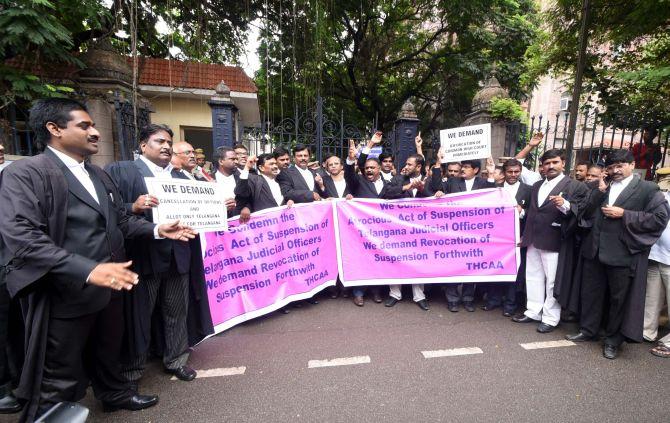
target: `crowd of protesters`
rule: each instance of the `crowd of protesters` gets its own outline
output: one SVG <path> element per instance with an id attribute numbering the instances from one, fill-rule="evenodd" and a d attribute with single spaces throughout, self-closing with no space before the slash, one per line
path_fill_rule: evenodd
<path id="1" fill-rule="evenodd" d="M 463 161 L 426 163 L 420 133 L 415 140 L 416 149 L 397 170 L 392 154 L 371 155 L 382 143 L 383 133 L 377 132 L 361 147 L 350 141 L 346 158 L 331 154 L 314 163 L 309 147 L 300 144 L 251 157 L 245 145 L 218 148 L 212 161 L 186 141 L 174 142 L 171 128 L 155 123 L 140 129 L 138 159 L 112 163 L 103 170 L 86 160 L 98 151 L 100 136 L 85 106 L 70 99 L 37 100 L 30 113 L 30 125 L 44 153 L 5 165 L 2 145 L 0 156 L 0 413 L 20 413 L 22 421 L 34 421 L 60 402 L 81 400 L 90 385 L 105 411 L 145 409 L 158 403 L 158 396 L 139 393 L 148 357 L 158 356 L 166 373 L 186 382 L 198 376 L 188 364 L 190 348 L 213 330 L 208 314 L 198 234 L 178 222 L 155 226 L 151 212 L 159 200 L 147 192 L 144 177 L 189 179 L 220 184 L 229 217 L 239 216 L 242 224 L 254 219 L 254 212 L 275 207 L 340 198 L 424 198 L 482 189 L 502 189 L 515 200 L 521 229 L 521 264 L 515 283 L 471 283 L 436 285 L 410 284 L 413 301 L 423 310 L 429 311 L 428 296 L 444 295 L 447 309 L 453 313 L 497 310 L 516 324 L 536 324 L 538 333 L 550 333 L 563 321 L 577 322 L 578 331 L 565 337 L 574 342 L 602 340 L 604 358 L 616 359 L 623 342 L 657 342 L 650 352 L 659 357 L 670 357 L 670 334 L 659 340 L 659 321 L 670 296 L 669 168 L 656 171 L 658 183 L 645 180 L 649 175 L 635 171 L 636 161 L 659 162 L 652 142 L 635 149 L 610 151 L 600 163 L 578 163 L 572 176 L 565 173 L 566 155 L 562 150 L 535 151 L 544 137 L 538 132 L 514 158 Z M 391 308 L 402 300 L 402 285 L 346 288 L 339 284 L 326 291 L 331 298 L 350 297 L 355 305 L 363 308 L 366 297 Z M 538 172 L 523 165 L 531 153 L 538 156 Z M 303 304 L 299 301 L 279 310 L 284 313 Z M 317 305 L 316 297 L 305 301 Z"/>

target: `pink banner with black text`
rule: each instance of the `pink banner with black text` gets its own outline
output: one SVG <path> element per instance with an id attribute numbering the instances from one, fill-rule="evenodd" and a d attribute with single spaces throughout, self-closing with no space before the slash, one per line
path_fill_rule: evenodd
<path id="1" fill-rule="evenodd" d="M 338 202 L 336 209 L 336 229 L 338 233 L 338 260 L 340 279 L 345 286 L 423 283 L 500 282 L 515 282 L 520 259 L 518 244 L 519 239 L 518 216 L 514 202 L 502 189 L 487 189 L 465 193 L 448 195 L 438 199 L 404 199 L 391 201 L 358 199 Z"/>
<path id="2" fill-rule="evenodd" d="M 242 322 L 274 311 L 293 301 L 309 298 L 327 286 L 334 285 L 337 277 L 337 266 L 334 235 L 333 206 L 331 202 L 296 204 L 293 208 L 280 207 L 252 214 L 251 219 L 247 224 L 240 225 L 238 219 L 229 219 L 227 231 L 205 233 L 203 240 L 203 260 L 210 310 L 216 334 Z"/>

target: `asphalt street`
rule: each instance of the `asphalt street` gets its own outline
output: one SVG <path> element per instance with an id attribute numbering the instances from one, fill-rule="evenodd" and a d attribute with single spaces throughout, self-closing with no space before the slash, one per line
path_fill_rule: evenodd
<path id="1" fill-rule="evenodd" d="M 90 393 L 82 403 L 91 408 L 91 422 L 276 422 L 282 421 L 369 422 L 456 422 L 668 422 L 668 388 L 670 361 L 649 355 L 650 344 L 625 344 L 618 359 L 611 361 L 602 357 L 600 343 L 570 344 L 562 341 L 565 334 L 575 331 L 575 324 L 563 324 L 551 334 L 538 334 L 535 324 L 517 324 L 502 316 L 500 310 L 450 313 L 444 300 L 436 292 L 430 298 L 431 311 L 425 312 L 418 308 L 405 294 L 406 299 L 391 309 L 367 300 L 365 307 L 359 309 L 348 299 L 321 299 L 320 305 L 306 305 L 286 315 L 276 313 L 248 322 L 209 339 L 194 348 L 190 363 L 201 375 L 192 382 L 178 381 L 163 373 L 160 362 L 153 361 L 140 386 L 141 392 L 161 395 L 159 405 L 145 411 L 105 413 Z"/>

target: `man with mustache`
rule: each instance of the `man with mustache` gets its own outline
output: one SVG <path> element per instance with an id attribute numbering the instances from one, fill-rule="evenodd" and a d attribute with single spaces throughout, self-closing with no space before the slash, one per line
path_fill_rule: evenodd
<path id="1" fill-rule="evenodd" d="M 238 215 L 243 205 L 236 202 L 235 195 L 235 189 L 239 181 L 240 175 L 240 171 L 237 166 L 238 164 L 238 156 L 232 148 L 224 146 L 217 149 L 218 161 L 218 168 L 215 177 L 216 182 L 221 185 L 228 213 L 228 217 L 232 217 Z"/>
<path id="2" fill-rule="evenodd" d="M 273 151 L 273 156 L 276 160 L 277 166 L 280 172 L 283 171 L 289 167 L 291 161 L 289 151 L 281 146 L 277 146 Z"/>
<path id="3" fill-rule="evenodd" d="M 284 197 L 281 192 L 281 189 L 276 179 L 280 172 L 276 160 L 273 155 L 269 154 L 262 154 L 257 158 L 253 156 L 248 158 L 245 168 L 240 174 L 238 183 L 235 189 L 235 194 L 236 200 L 246 205 L 240 214 L 240 223 L 247 223 L 250 219 L 250 214 L 254 212 L 283 205 L 293 206 L 294 202 Z M 250 171 L 256 164 L 259 174 L 251 174 Z"/>
<path id="4" fill-rule="evenodd" d="M 321 200 L 319 186 L 322 181 L 321 177 L 316 174 L 316 172 L 308 168 L 310 161 L 310 148 L 302 144 L 297 144 L 293 149 L 293 164 L 281 172 L 277 178 L 282 190 L 282 195 L 288 199 L 292 200 L 296 203 L 305 203 Z"/>
<path id="5" fill-rule="evenodd" d="M 132 382 L 136 384 L 144 373 L 152 339 L 152 316 L 156 308 L 160 309 L 164 346 L 162 356 L 165 371 L 184 381 L 194 380 L 196 372 L 187 365 L 189 354 L 187 320 L 191 264 L 191 250 L 188 242 L 161 240 L 127 243 L 126 248 L 133 261 L 133 270 L 139 274 L 141 282 L 137 289 L 127 295 L 125 311 L 130 324 L 126 334 L 129 349 L 127 361 L 124 365 L 124 375 Z M 144 178 L 149 177 L 167 180 L 174 178 L 187 179 L 185 175 L 173 169 L 170 162 L 172 154 L 172 130 L 165 125 L 151 124 L 139 130 L 139 144 L 142 154 L 137 160 L 118 162 L 108 165 L 106 169 L 119 188 L 128 212 L 152 222 L 151 208 L 158 206 L 158 198 L 148 194 Z"/>
<path id="6" fill-rule="evenodd" d="M 357 150 L 352 139 L 350 142 L 348 157 L 344 168 L 346 183 L 355 198 L 370 198 L 393 199 L 402 197 L 402 187 L 395 181 L 386 181 L 381 175 L 381 165 L 377 159 L 370 159 L 367 157 L 372 147 L 381 143 L 382 136 L 381 132 L 377 132 L 368 143 L 366 147 L 362 150 L 358 158 L 358 166 L 362 171 L 362 175 L 356 174 L 355 167 Z M 360 307 L 364 306 L 364 299 L 365 287 L 355 287 L 353 290 L 353 300 L 354 304 Z M 373 294 L 373 301 L 380 304 L 382 301 L 379 285 L 372 288 Z"/>
<path id="7" fill-rule="evenodd" d="M 496 187 L 493 178 L 485 179 L 479 176 L 481 165 L 481 160 L 461 160 L 460 176 L 449 178 L 446 182 L 442 182 L 441 192 L 449 193 L 468 192 L 474 190 Z M 461 284 L 451 283 L 446 286 L 445 294 L 447 301 L 447 307 L 450 312 L 458 312 L 461 301 L 464 309 L 469 312 L 475 312 L 474 299 L 476 283 L 465 283 Z M 495 166 L 492 161 L 486 165 L 487 172 L 492 176 Z M 462 292 L 458 292 L 460 286 Z M 436 189 L 437 185 L 432 188 Z"/>
<path id="8" fill-rule="evenodd" d="M 22 302 L 26 326 L 26 361 L 16 393 L 26 404 L 22 421 L 32 421 L 60 401 L 78 401 L 83 398 L 90 383 L 97 398 L 101 400 L 106 411 L 120 409 L 139 410 L 157 404 L 158 397 L 142 395 L 120 375 L 119 360 L 124 324 L 120 291 L 137 289 L 138 275 L 131 270 L 132 261 L 127 261 L 123 244 L 124 238 L 147 238 L 162 237 L 186 241 L 194 236 L 193 231 L 176 223 L 158 226 L 127 213 L 115 184 L 103 170 L 85 161 L 97 152 L 100 135 L 85 106 L 71 99 L 54 99 L 37 100 L 30 112 L 30 127 L 34 129 L 38 143 L 46 146 L 44 153 L 18 161 L 3 171 L 0 181 L 0 194 L 4 200 L 0 205 L 0 262 L 3 266 L 2 278 L 10 294 Z"/>
<path id="9" fill-rule="evenodd" d="M 520 247 L 527 247 L 526 273 L 527 308 L 523 315 L 513 317 L 513 321 L 519 323 L 540 322 L 536 330 L 541 333 L 548 333 L 554 330 L 560 322 L 561 306 L 557 300 L 563 278 L 572 279 L 574 252 L 574 235 L 578 217 L 583 209 L 588 193 L 587 185 L 564 176 L 565 154 L 562 150 L 552 149 L 545 152 L 540 159 L 546 179 L 536 182 L 532 187 L 530 203 L 526 213 L 526 223 Z"/>
<path id="10" fill-rule="evenodd" d="M 208 181 L 198 170 L 198 166 L 196 160 L 196 154 L 192 146 L 188 143 L 183 141 L 174 143 L 172 148 L 173 154 L 171 161 L 173 168 L 179 171 L 189 179 L 200 181 Z"/>
<path id="11" fill-rule="evenodd" d="M 649 251 L 666 227 L 670 213 L 667 201 L 656 184 L 642 180 L 633 173 L 635 165 L 632 153 L 627 150 L 618 150 L 608 154 L 605 163 L 607 178 L 602 178 L 597 189 L 591 191 L 584 213 L 584 219 L 592 219 L 592 229 L 583 241 L 581 255 L 584 259 L 582 272 L 580 332 L 566 337 L 572 341 L 582 341 L 593 340 L 599 333 L 604 310 L 608 309 L 603 348 L 603 356 L 608 359 L 616 359 L 621 344 L 627 339 L 639 342 L 643 340 L 644 299 Z"/>

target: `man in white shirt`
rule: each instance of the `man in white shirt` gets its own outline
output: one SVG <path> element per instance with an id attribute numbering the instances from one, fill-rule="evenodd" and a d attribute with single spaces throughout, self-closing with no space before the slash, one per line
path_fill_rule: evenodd
<path id="1" fill-rule="evenodd" d="M 242 206 L 238 206 L 235 200 L 235 189 L 239 179 L 240 172 L 238 169 L 238 155 L 231 147 L 218 147 L 217 152 L 218 167 L 215 176 L 215 181 L 221 186 L 229 217 L 237 215 Z M 246 157 L 245 162 L 246 165 Z"/>
<path id="2" fill-rule="evenodd" d="M 605 336 L 602 353 L 606 359 L 616 359 L 621 345 L 626 339 L 641 342 L 644 334 L 644 308 L 643 301 L 647 279 L 647 268 L 650 249 L 666 229 L 670 212 L 667 201 L 656 184 L 642 180 L 633 173 L 635 165 L 632 153 L 627 150 L 616 150 L 608 154 L 605 163 L 607 178 L 602 179 L 597 189 L 592 190 L 582 219 L 592 222 L 592 228 L 583 241 L 580 253 L 583 259 L 582 273 L 580 329 L 579 333 L 567 336 L 570 341 L 584 341 L 591 340 L 598 336 L 606 308 L 607 312 L 604 328 Z"/>
<path id="3" fill-rule="evenodd" d="M 124 363 L 124 376 L 135 383 L 143 376 L 150 349 L 151 332 L 154 310 L 159 309 L 163 324 L 163 334 L 165 345 L 162 358 L 165 371 L 184 381 L 194 380 L 196 372 L 187 365 L 189 354 L 187 320 L 190 290 L 200 288 L 195 284 L 190 284 L 191 266 L 191 249 L 189 243 L 161 239 L 127 244 L 128 254 L 133 261 L 133 270 L 140 275 L 141 282 L 136 290 L 128 294 L 127 308 L 128 318 L 134 321 L 126 335 L 131 340 L 128 344 L 133 347 Z M 165 125 L 150 124 L 140 130 L 139 143 L 142 154 L 134 161 L 115 162 L 105 169 L 115 181 L 130 212 L 152 222 L 151 209 L 159 204 L 157 198 L 148 194 L 144 178 L 149 177 L 168 180 L 173 178 L 188 179 L 185 175 L 175 170 L 170 162 L 172 158 L 172 130 Z"/>
<path id="4" fill-rule="evenodd" d="M 563 278 L 572 279 L 572 261 L 574 257 L 574 230 L 577 216 L 584 206 L 588 192 L 586 185 L 568 178 L 563 174 L 565 163 L 565 153 L 561 150 L 546 150 L 540 159 L 546 179 L 535 183 L 532 188 L 530 204 L 526 212 L 526 223 L 522 239 L 521 246 L 527 248 L 526 277 L 527 307 L 524 314 L 513 318 L 513 322 L 522 323 L 540 322 L 536 330 L 541 333 L 550 333 L 560 323 L 561 306 L 554 294 L 556 285 L 562 285 Z"/>

